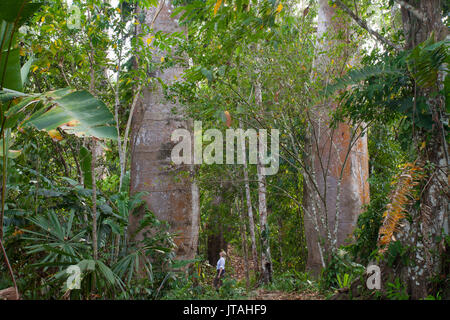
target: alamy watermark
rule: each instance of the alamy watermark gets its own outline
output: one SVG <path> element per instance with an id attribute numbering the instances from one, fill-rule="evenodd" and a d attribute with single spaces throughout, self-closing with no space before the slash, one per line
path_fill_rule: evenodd
<path id="1" fill-rule="evenodd" d="M 222 131 L 215 129 L 208 129 L 203 134 L 202 121 L 195 121 L 194 125 L 193 144 L 192 141 L 191 132 L 186 129 L 178 129 L 174 130 L 171 136 L 172 142 L 177 142 L 171 152 L 171 161 L 177 165 L 182 164 L 244 164 L 245 160 L 250 164 L 258 164 L 258 161 L 262 166 L 262 175 L 273 175 L 277 173 L 279 168 L 279 129 L 270 129 L 270 135 L 268 135 L 268 130 L 264 129 L 254 130 L 256 129 L 229 129 L 225 130 L 225 140 Z M 246 150 L 246 138 L 248 141 L 248 160 Z M 210 142 L 210 143 L 203 148 L 203 142 Z M 268 139 L 270 136 L 270 149 L 268 149 Z"/>
<path id="2" fill-rule="evenodd" d="M 367 288 L 370 290 L 376 289 L 379 290 L 381 289 L 381 271 L 379 266 L 375 265 L 369 265 L 366 270 L 366 274 L 368 274 L 369 275 L 366 282 Z"/>
<path id="3" fill-rule="evenodd" d="M 66 20 L 67 27 L 72 30 L 75 29 L 77 30 L 81 28 L 81 12 L 80 8 L 76 5 L 71 5 L 68 10 L 69 15 Z"/>
<path id="4" fill-rule="evenodd" d="M 70 275 L 69 276 L 66 281 L 66 286 L 69 290 L 80 289 L 81 285 L 81 270 L 79 266 L 77 265 L 71 265 L 66 269 L 66 273 Z"/>

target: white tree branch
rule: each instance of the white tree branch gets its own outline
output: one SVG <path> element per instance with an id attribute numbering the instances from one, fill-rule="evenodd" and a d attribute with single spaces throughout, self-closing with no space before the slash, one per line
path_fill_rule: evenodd
<path id="1" fill-rule="evenodd" d="M 348 7 L 341 1 L 339 0 L 334 0 L 335 3 L 354 20 L 354 21 L 378 40 L 383 43 L 399 51 L 402 49 L 398 46 L 388 39 L 384 37 L 374 30 L 369 27 L 366 21 L 365 21 L 360 18 Z"/>
<path id="2" fill-rule="evenodd" d="M 409 11 L 419 19 L 425 22 L 427 19 L 425 14 L 410 4 L 402 0 L 393 0 L 397 3 Z"/>

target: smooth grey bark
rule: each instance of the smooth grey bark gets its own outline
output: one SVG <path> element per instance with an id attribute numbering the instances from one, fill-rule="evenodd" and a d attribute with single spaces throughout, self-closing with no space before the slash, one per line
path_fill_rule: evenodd
<path id="1" fill-rule="evenodd" d="M 268 213 L 267 209 L 266 194 L 266 181 L 265 177 L 262 172 L 262 165 L 258 162 L 257 166 L 258 176 L 258 199 L 260 219 L 261 241 L 261 264 L 262 278 L 264 283 L 268 283 L 272 281 L 272 272 L 273 272 L 271 255 L 270 248 L 270 232 L 267 219 Z"/>
<path id="2" fill-rule="evenodd" d="M 264 283 L 268 283 L 272 281 L 272 274 L 273 270 L 270 249 L 270 240 L 269 242 L 270 233 L 267 218 L 268 213 L 267 209 L 266 192 L 266 179 L 263 173 L 261 156 L 262 157 L 266 156 L 266 150 L 263 150 L 261 144 L 259 144 L 257 162 L 258 193 L 258 205 L 260 220 L 261 244 L 261 264 L 262 278 Z M 260 71 L 258 70 L 259 65 L 255 71 L 258 76 L 255 82 L 255 101 L 257 106 L 262 110 L 262 86 L 260 80 Z M 259 45 L 256 45 L 257 51 L 259 51 Z M 256 57 L 257 63 L 259 63 L 259 59 Z"/>
<path id="3" fill-rule="evenodd" d="M 238 197 L 240 198 L 236 198 L 236 206 L 240 220 L 240 230 L 242 237 L 243 259 L 244 257 L 244 269 L 246 280 L 246 288 L 249 288 L 250 283 L 249 270 L 248 258 L 247 235 L 247 225 L 245 220 L 243 203 L 244 203 L 243 197 Z"/>
<path id="4" fill-rule="evenodd" d="M 199 215 L 199 195 L 198 188 L 192 177 L 193 173 L 192 165 L 174 165 L 171 160 L 171 151 L 176 142 L 171 141 L 171 134 L 176 129 L 191 129 L 190 123 L 185 118 L 183 114 L 183 106 L 176 102 L 165 99 L 162 87 L 159 83 L 152 87 L 143 89 L 143 97 L 137 106 L 132 121 L 130 193 L 134 193 L 147 190 L 148 195 L 144 198 L 149 208 L 157 218 L 168 222 L 170 226 L 170 232 L 175 233 L 176 255 L 177 259 L 194 259 L 197 250 Z M 160 1 L 157 8 L 151 8 L 145 11 L 145 24 L 152 25 L 155 33 L 159 31 L 170 33 L 177 32 L 185 32 L 175 17 L 171 17 L 174 8 L 170 1 Z M 130 216 L 128 234 L 136 241 L 142 240 L 147 236 L 151 236 L 151 230 L 143 230 L 136 234 L 140 222 L 145 211 L 141 210 L 138 214 Z M 182 79 L 183 67 L 176 65 L 163 70 L 157 70 L 154 75 L 167 84 L 171 84 L 175 78 Z M 166 53 L 155 51 L 154 58 L 157 62 Z"/>
<path id="5" fill-rule="evenodd" d="M 258 261 L 258 257 L 256 244 L 255 227 L 251 197 L 249 181 L 248 170 L 246 158 L 245 145 L 245 139 L 243 139 L 240 147 L 240 151 L 242 155 L 243 163 L 244 184 L 245 188 L 247 210 L 249 222 L 250 239 L 251 241 L 251 248 L 253 263 L 256 272 L 258 272 L 259 267 Z M 239 120 L 239 127 L 243 129 L 242 120 Z"/>
<path id="6" fill-rule="evenodd" d="M 306 211 L 304 222 L 308 250 L 307 269 L 315 275 L 320 274 L 320 270 L 326 265 L 331 252 L 343 244 L 351 234 L 356 224 L 357 218 L 362 211 L 362 205 L 369 203 L 368 168 L 368 154 L 366 137 L 355 137 L 350 127 L 342 122 L 335 130 L 329 127 L 329 111 L 337 106 L 327 101 L 315 107 L 309 120 L 310 130 L 308 142 L 310 152 L 308 160 L 310 175 L 304 179 L 304 204 Z M 338 16 L 336 7 L 331 7 L 328 0 L 319 0 L 317 39 L 317 50 L 318 54 L 314 63 L 314 79 L 318 74 L 325 85 L 334 77 L 343 75 L 339 72 L 352 54 L 347 50 L 336 50 L 346 39 L 348 35 L 348 20 Z"/>

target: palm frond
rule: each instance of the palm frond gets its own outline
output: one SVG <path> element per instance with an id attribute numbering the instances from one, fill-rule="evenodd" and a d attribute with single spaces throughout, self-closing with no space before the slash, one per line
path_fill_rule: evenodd
<path id="1" fill-rule="evenodd" d="M 328 85 L 324 90 L 322 96 L 328 98 L 332 95 L 338 91 L 348 87 L 356 86 L 367 80 L 371 78 L 379 77 L 383 77 L 389 75 L 404 76 L 404 70 L 393 65 L 384 63 L 380 63 L 375 65 L 370 66 L 360 69 L 355 69 L 350 71 L 344 76 L 338 79 L 332 84 Z"/>

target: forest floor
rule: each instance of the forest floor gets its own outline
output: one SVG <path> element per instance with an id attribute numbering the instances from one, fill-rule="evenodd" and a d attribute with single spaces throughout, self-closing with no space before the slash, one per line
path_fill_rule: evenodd
<path id="1" fill-rule="evenodd" d="M 260 289 L 253 292 L 248 297 L 255 300 L 323 300 L 326 298 L 322 296 L 317 292 L 310 290 L 306 290 L 302 292 L 293 292 L 275 291 L 271 291 L 263 289 Z"/>
<path id="2" fill-rule="evenodd" d="M 316 291 L 312 290 L 308 290 L 289 292 L 277 290 L 269 290 L 265 288 L 259 288 L 252 291 L 248 294 L 248 298 L 256 300 L 323 300 L 326 298 L 320 294 Z M 238 254 L 236 250 L 231 246 L 229 246 L 227 252 L 227 262 L 230 266 L 231 271 L 227 276 L 238 281 L 245 282 L 245 267 L 244 258 Z M 254 263 L 249 258 L 248 265 L 249 270 L 254 270 Z"/>

